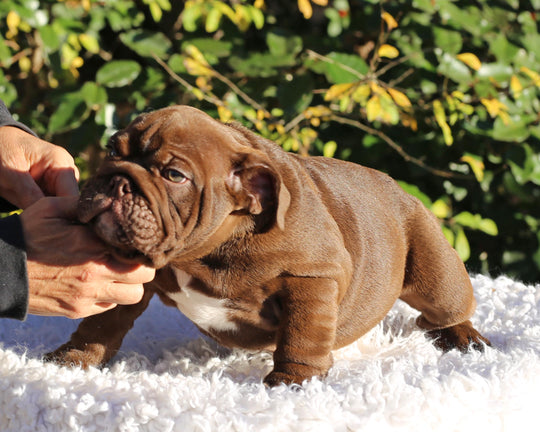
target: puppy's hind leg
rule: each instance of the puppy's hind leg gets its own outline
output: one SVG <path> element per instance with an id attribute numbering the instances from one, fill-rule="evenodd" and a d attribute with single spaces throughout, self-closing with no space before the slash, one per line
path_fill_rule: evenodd
<path id="1" fill-rule="evenodd" d="M 468 274 L 462 261 L 443 235 L 436 219 L 423 206 L 418 208 L 416 216 L 409 224 L 409 246 L 403 290 L 400 298 L 422 313 L 417 320 L 419 327 L 428 330 L 427 336 L 434 340 L 434 345 L 446 352 L 455 348 L 465 353 L 470 347 L 482 351 L 485 345 L 491 345 L 488 339 L 484 338 L 472 325 L 469 319 L 474 313 L 476 302 L 473 295 L 473 289 Z"/>

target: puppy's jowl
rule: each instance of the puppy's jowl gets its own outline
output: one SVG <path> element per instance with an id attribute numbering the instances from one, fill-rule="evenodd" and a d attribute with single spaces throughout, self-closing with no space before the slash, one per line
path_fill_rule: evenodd
<path id="1" fill-rule="evenodd" d="M 143 312 L 155 293 L 167 304 L 180 308 L 205 333 L 226 346 L 273 350 L 274 368 L 264 380 L 267 384 L 298 383 L 315 375 L 324 376 L 332 365 L 331 351 L 351 343 L 376 325 L 399 298 L 421 312 L 417 324 L 435 335 L 435 343 L 445 351 L 454 347 L 465 351 L 470 344 L 479 349 L 487 342 L 468 321 L 476 307 L 471 284 L 462 262 L 445 239 L 435 218 L 413 197 L 405 193 L 392 179 L 377 171 L 351 163 L 319 157 L 306 158 L 284 152 L 279 146 L 237 125 L 225 125 L 194 108 L 177 105 L 140 116 L 110 139 L 111 151 L 98 172 L 83 188 L 79 208 L 80 221 L 89 223 L 115 254 L 125 259 L 148 263 L 159 269 L 154 281 L 146 285 L 144 299 L 137 305 L 120 307 L 84 320 L 68 342 L 48 356 L 61 364 L 100 365 L 113 357 L 136 318 Z"/>

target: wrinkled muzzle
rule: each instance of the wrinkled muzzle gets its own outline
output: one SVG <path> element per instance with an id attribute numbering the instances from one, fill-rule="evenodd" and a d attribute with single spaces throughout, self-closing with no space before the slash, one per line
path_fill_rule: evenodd
<path id="1" fill-rule="evenodd" d="M 113 253 L 125 259 L 142 262 L 158 267 L 163 266 L 166 259 L 164 252 L 168 247 L 164 244 L 167 236 L 162 217 L 162 212 L 156 200 L 150 201 L 143 192 L 132 176 L 124 172 L 102 173 L 88 180 L 82 191 L 78 206 L 78 217 L 81 222 L 90 224 L 95 232 L 106 244 L 110 245 Z"/>

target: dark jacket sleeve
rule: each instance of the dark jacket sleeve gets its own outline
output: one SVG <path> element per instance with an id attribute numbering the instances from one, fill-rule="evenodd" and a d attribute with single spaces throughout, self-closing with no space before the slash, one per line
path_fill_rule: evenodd
<path id="1" fill-rule="evenodd" d="M 0 219 L 0 317 L 5 317 L 25 320 L 28 307 L 28 281 L 24 240 L 20 219 L 18 215 L 15 215 Z"/>
<path id="2" fill-rule="evenodd" d="M 21 222 L 18 214 L 0 219 L 0 317 L 7 317 L 22 320 L 26 318 L 28 306 L 28 280 L 24 239 Z M 21 123 L 14 120 L 4 103 L 0 99 L 0 126 L 14 126 L 34 135 L 30 129 Z M 14 210 L 13 206 L 5 200 L 0 197 L 0 211 L 4 212 Z M 3 145 L 0 141 L 0 153 Z"/>

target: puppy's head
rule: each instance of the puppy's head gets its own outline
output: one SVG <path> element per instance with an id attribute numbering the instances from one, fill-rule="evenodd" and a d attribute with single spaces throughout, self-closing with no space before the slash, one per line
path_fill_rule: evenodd
<path id="1" fill-rule="evenodd" d="M 79 219 L 84 223 L 90 223 L 99 237 L 119 256 L 153 265 L 157 269 L 176 259 L 198 258 L 207 254 L 227 240 L 248 230 L 268 230 L 276 226 L 283 229 L 284 217 L 290 198 L 279 174 L 266 154 L 250 145 L 250 137 L 257 139 L 255 135 L 220 123 L 198 110 L 185 106 L 174 106 L 139 116 L 125 129 L 112 136 L 109 142 L 109 153 L 95 176 L 89 179 L 82 191 L 78 209 Z"/>

